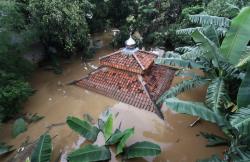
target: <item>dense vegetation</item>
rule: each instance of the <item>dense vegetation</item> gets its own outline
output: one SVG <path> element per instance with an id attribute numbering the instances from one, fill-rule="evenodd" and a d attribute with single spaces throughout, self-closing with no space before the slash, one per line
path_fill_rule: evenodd
<path id="1" fill-rule="evenodd" d="M 190 35 L 195 43 L 193 46 L 180 47 L 171 52 L 167 52 L 163 58 L 158 58 L 156 62 L 163 65 L 174 66 L 182 70 L 177 74 L 186 77 L 191 77 L 191 79 L 185 80 L 175 86 L 168 91 L 159 99 L 158 103 L 164 103 L 177 112 L 198 116 L 202 119 L 218 124 L 225 134 L 226 138 L 219 137 L 212 134 L 202 134 L 209 142 L 208 146 L 226 145 L 230 148 L 225 152 L 223 160 L 216 156 L 203 161 L 250 161 L 249 138 L 250 133 L 249 129 L 250 121 L 249 123 L 250 106 L 248 89 L 250 84 L 249 79 L 250 70 L 249 66 L 250 51 L 249 53 L 250 30 L 250 7 L 245 7 L 231 20 L 227 18 L 207 15 L 202 14 L 190 16 L 190 20 L 194 23 L 203 25 L 201 27 L 197 27 L 184 29 L 177 31 L 177 33 Z M 208 85 L 205 103 L 197 102 L 183 101 L 174 97 L 187 90 L 206 84 Z M 205 75 L 201 76 L 190 71 L 190 69 L 201 69 Z"/>
<path id="2" fill-rule="evenodd" d="M 226 138 L 202 133 L 214 145 L 226 144 L 229 148 L 226 152 L 224 159 L 234 161 L 250 159 L 249 140 L 250 130 L 249 113 L 249 70 L 250 50 L 249 46 L 250 30 L 249 5 L 249 0 L 136 0 L 48 0 L 44 1 L 38 0 L 1 0 L 0 6 L 0 123 L 16 117 L 23 104 L 34 92 L 27 80 L 28 80 L 35 66 L 23 57 L 27 50 L 33 45 L 38 43 L 42 45 L 47 58 L 51 60 L 56 72 L 60 73 L 59 57 L 69 58 L 73 55 L 80 54 L 86 59 L 93 55 L 89 46 L 91 34 L 115 28 L 120 29 L 120 33 L 113 38 L 112 45 L 120 48 L 131 33 L 141 47 L 161 47 L 174 50 L 165 54 L 163 58 L 158 59 L 156 63 L 178 67 L 179 71 L 178 75 L 191 78 L 178 84 L 163 95 L 158 102 L 167 104 L 172 109 L 178 112 L 198 116 L 203 119 L 218 124 L 225 133 Z M 175 98 L 178 94 L 201 85 L 208 85 L 205 103 L 183 101 Z M 190 69 L 200 69 L 204 75 L 200 75 L 190 72 Z M 51 139 L 45 134 L 40 140 L 50 143 Z M 0 144 L 0 149 L 7 151 L 8 146 Z M 213 156 L 211 161 L 222 161 L 217 156 Z M 17 119 L 21 122 L 25 126 L 25 121 Z M 118 130 L 115 134 L 124 134 Z M 51 151 L 49 143 L 47 151 Z M 16 134 L 26 130 L 23 129 Z"/>

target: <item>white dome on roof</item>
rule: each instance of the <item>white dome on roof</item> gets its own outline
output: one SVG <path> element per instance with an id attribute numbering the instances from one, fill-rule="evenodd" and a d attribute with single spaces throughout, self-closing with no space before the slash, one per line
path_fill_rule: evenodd
<path id="1" fill-rule="evenodd" d="M 132 46 L 136 45 L 136 42 L 135 41 L 131 36 L 130 34 L 130 38 L 125 42 L 126 46 Z"/>

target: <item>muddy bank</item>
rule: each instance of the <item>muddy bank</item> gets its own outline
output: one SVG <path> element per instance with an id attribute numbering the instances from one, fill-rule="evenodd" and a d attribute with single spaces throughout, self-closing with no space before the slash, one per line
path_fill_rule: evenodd
<path id="1" fill-rule="evenodd" d="M 195 127 L 191 128 L 189 126 L 196 118 L 184 115 L 177 114 L 168 110 L 166 107 L 163 108 L 166 121 L 160 120 L 156 115 L 116 101 L 101 95 L 73 86 L 66 86 L 69 81 L 80 78 L 88 73 L 93 66 L 98 66 L 98 57 L 105 55 L 113 51 L 113 50 L 106 47 L 112 35 L 108 34 L 104 34 L 98 38 L 103 40 L 105 48 L 98 51 L 95 59 L 87 64 L 82 63 L 79 58 L 73 58 L 72 63 L 64 64 L 64 71 L 62 75 L 56 75 L 50 72 L 39 69 L 35 72 L 31 81 L 33 88 L 37 91 L 24 106 L 23 112 L 30 113 L 37 113 L 46 117 L 37 123 L 31 124 L 26 132 L 20 135 L 15 139 L 11 139 L 11 124 L 4 125 L 0 135 L 1 140 L 17 148 L 28 138 L 32 141 L 36 140 L 42 133 L 46 132 L 51 124 L 64 123 L 67 116 L 71 116 L 83 117 L 83 114 L 88 113 L 97 120 L 99 114 L 109 107 L 113 107 L 111 110 L 119 113 L 116 124 L 119 124 L 122 120 L 122 129 L 130 127 L 135 127 L 135 135 L 129 139 L 128 144 L 131 144 L 137 141 L 147 140 L 158 143 L 162 149 L 162 154 L 154 159 L 138 159 L 132 161 L 145 161 L 164 162 L 168 161 L 175 162 L 189 162 L 208 157 L 214 154 L 222 155 L 225 148 L 223 147 L 209 148 L 205 147 L 207 141 L 198 135 L 201 131 L 213 133 L 220 135 L 222 134 L 216 126 L 206 122 L 202 122 Z M 53 138 L 53 153 L 52 161 L 56 160 L 61 151 L 70 150 L 75 147 L 75 143 L 80 140 L 78 134 L 73 132 L 64 124 L 52 128 L 49 132 Z M 180 95 L 181 99 L 204 101 L 205 88 L 199 88 Z M 12 157 L 10 156 L 0 159 L 0 161 L 6 161 Z M 183 78 L 175 78 L 173 84 L 180 81 Z M 113 161 L 117 161 L 115 158 Z"/>

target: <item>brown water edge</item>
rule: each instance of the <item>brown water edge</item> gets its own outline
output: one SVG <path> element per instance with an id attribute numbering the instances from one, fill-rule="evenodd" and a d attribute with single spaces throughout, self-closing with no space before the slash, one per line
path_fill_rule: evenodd
<path id="1" fill-rule="evenodd" d="M 11 139 L 11 124 L 4 125 L 0 135 L 1 140 L 13 145 L 17 148 L 29 137 L 31 142 L 36 140 L 40 135 L 48 130 L 47 127 L 52 124 L 65 122 L 66 117 L 70 115 L 80 117 L 87 113 L 97 119 L 100 113 L 104 111 L 108 107 L 113 107 L 111 110 L 119 113 L 116 124 L 122 121 L 122 130 L 131 127 L 135 127 L 135 135 L 127 141 L 129 145 L 137 141 L 147 140 L 158 143 L 162 149 L 162 154 L 154 159 L 150 158 L 144 160 L 138 159 L 131 161 L 138 162 L 145 161 L 164 162 L 168 161 L 175 162 L 189 162 L 208 157 L 215 153 L 221 155 L 226 147 L 206 148 L 206 140 L 197 135 L 200 131 L 214 133 L 218 135 L 222 135 L 222 133 L 214 124 L 203 122 L 192 128 L 188 127 L 196 118 L 184 115 L 174 113 L 164 107 L 165 121 L 160 120 L 155 114 L 134 108 L 133 107 L 116 101 L 101 95 L 73 86 L 64 85 L 73 79 L 78 79 L 89 72 L 90 68 L 86 71 L 84 66 L 78 58 L 75 58 L 71 64 L 64 64 L 64 73 L 61 75 L 56 75 L 50 72 L 39 69 L 35 73 L 31 82 L 33 87 L 38 90 L 35 95 L 31 97 L 24 107 L 24 112 L 31 113 L 37 113 L 46 117 L 37 123 L 30 124 L 27 132 L 20 135 L 15 139 Z M 54 127 L 50 130 L 51 137 L 55 137 L 53 141 L 53 153 L 52 162 L 56 159 L 62 150 L 70 150 L 75 147 L 75 143 L 80 141 L 77 133 L 71 131 L 66 125 Z M 205 88 L 199 88 L 179 95 L 183 99 L 203 101 L 204 100 Z M 98 57 L 109 53 L 113 50 L 105 48 L 98 51 L 94 61 L 89 62 L 94 65 L 98 65 Z M 111 35 L 107 33 L 99 37 L 105 41 L 105 45 L 109 40 Z M 180 81 L 182 78 L 175 77 L 173 84 Z M 0 161 L 7 161 L 12 155 L 1 159 Z M 115 159 L 112 161 L 119 161 Z"/>

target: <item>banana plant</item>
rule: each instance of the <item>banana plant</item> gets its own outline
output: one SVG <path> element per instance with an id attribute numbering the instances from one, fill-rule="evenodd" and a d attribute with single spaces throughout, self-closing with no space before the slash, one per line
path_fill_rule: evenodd
<path id="1" fill-rule="evenodd" d="M 202 85 L 208 85 L 206 97 L 205 106 L 214 111 L 214 112 L 226 114 L 236 110 L 236 95 L 241 81 L 244 77 L 246 70 L 241 67 L 245 67 L 250 57 L 249 47 L 247 45 L 250 39 L 250 21 L 245 21 L 250 19 L 250 6 L 242 9 L 238 16 L 231 20 L 226 18 L 206 15 L 194 15 L 190 16 L 191 22 L 201 24 L 203 27 L 181 30 L 177 32 L 191 35 L 196 45 L 191 47 L 182 47 L 178 48 L 173 52 L 167 52 L 164 57 L 156 59 L 157 64 L 177 67 L 180 71 L 177 75 L 186 77 L 191 77 L 191 79 L 182 81 L 182 82 L 171 88 L 161 96 L 157 102 L 157 104 L 163 103 L 167 98 L 174 97 L 183 92 Z M 201 69 L 205 75 L 201 76 L 194 73 L 189 72 L 190 69 Z M 224 34 L 219 33 L 221 28 L 226 29 Z"/>
<path id="2" fill-rule="evenodd" d="M 68 117 L 66 122 L 70 128 L 84 137 L 91 142 L 95 142 L 96 138 L 100 132 L 102 136 L 103 136 L 105 140 L 105 144 L 102 146 L 98 146 L 93 144 L 89 144 L 70 153 L 67 158 L 69 162 L 82 162 L 101 161 L 110 160 L 111 156 L 110 147 L 112 146 L 116 146 L 116 156 L 122 156 L 122 159 L 129 159 L 148 156 L 156 156 L 160 154 L 161 150 L 160 146 L 151 142 L 145 141 L 135 143 L 130 146 L 126 147 L 126 143 L 129 138 L 134 134 L 134 128 L 129 128 L 123 131 L 119 129 L 114 130 L 113 121 L 113 114 L 107 110 L 98 121 L 98 124 L 92 125 L 88 120 L 84 120 L 74 117 Z"/>
<path id="3" fill-rule="evenodd" d="M 46 134 L 41 135 L 31 156 L 31 162 L 49 162 L 51 157 L 52 151 L 52 145 L 51 138 L 49 134 L 45 133 Z"/>

